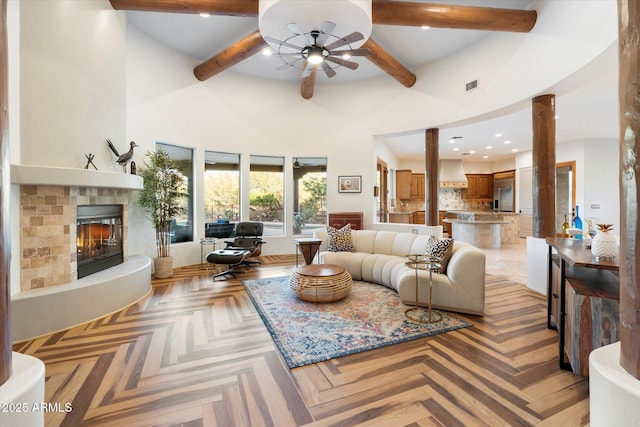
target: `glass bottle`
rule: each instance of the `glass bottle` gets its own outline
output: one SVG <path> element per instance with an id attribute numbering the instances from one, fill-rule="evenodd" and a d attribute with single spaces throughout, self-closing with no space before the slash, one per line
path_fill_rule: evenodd
<path id="1" fill-rule="evenodd" d="M 573 219 L 573 227 L 582 231 L 583 227 L 582 221 L 579 215 L 579 206 L 576 205 L 575 210 L 575 215 Z M 583 235 L 581 231 L 580 233 L 575 236 L 578 239 L 582 239 Z"/>
<path id="2" fill-rule="evenodd" d="M 568 221 L 568 215 L 566 214 L 564 214 L 564 221 L 562 225 L 562 230 L 561 237 L 565 238 L 569 237 L 568 230 L 570 227 Z"/>

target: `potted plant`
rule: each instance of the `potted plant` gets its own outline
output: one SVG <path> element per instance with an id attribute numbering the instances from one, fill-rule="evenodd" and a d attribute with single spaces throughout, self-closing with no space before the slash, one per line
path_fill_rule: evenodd
<path id="1" fill-rule="evenodd" d="M 164 278 L 171 277 L 173 273 L 172 258 L 170 252 L 170 243 L 171 239 L 170 232 L 171 224 L 177 216 L 185 211 L 181 201 L 188 196 L 186 180 L 166 151 L 159 149 L 154 152 L 147 152 L 148 160 L 138 172 L 143 179 L 143 187 L 138 197 L 138 203 L 147 211 L 156 231 L 157 257 L 154 261 L 155 278 Z"/>

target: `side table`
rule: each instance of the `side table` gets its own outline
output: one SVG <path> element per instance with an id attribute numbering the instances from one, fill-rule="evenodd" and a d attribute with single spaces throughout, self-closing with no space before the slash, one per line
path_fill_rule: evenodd
<path id="1" fill-rule="evenodd" d="M 307 266 L 313 263 L 313 260 L 318 251 L 321 244 L 321 239 L 313 238 L 295 238 L 296 246 L 296 267 L 298 267 L 298 252 L 301 252 Z"/>
<path id="2" fill-rule="evenodd" d="M 207 270 L 211 264 L 207 262 L 205 264 L 205 251 L 204 253 L 205 246 L 207 246 L 211 245 L 212 249 L 212 251 L 215 251 L 218 240 L 217 238 L 210 237 L 200 238 L 201 252 L 201 260 L 200 269 L 204 269 Z"/>
<path id="3" fill-rule="evenodd" d="M 405 311 L 405 316 L 410 320 L 421 323 L 436 323 L 442 321 L 442 315 L 439 311 L 432 310 L 432 288 L 433 282 L 432 277 L 433 271 L 440 268 L 441 264 L 429 257 L 421 254 L 411 254 L 406 257 L 410 260 L 405 263 L 409 268 L 415 269 L 416 288 L 415 295 L 415 306 Z M 418 295 L 419 281 L 418 270 L 425 270 L 429 271 L 428 295 L 428 302 L 427 311 L 428 315 L 426 319 L 425 319 L 417 313 L 425 309 L 419 305 Z"/>

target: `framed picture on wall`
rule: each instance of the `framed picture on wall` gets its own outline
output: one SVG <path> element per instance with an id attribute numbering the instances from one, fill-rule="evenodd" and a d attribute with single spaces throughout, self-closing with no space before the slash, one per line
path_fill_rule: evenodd
<path id="1" fill-rule="evenodd" d="M 339 176 L 338 179 L 339 189 L 337 190 L 341 193 L 361 193 L 361 176 Z"/>

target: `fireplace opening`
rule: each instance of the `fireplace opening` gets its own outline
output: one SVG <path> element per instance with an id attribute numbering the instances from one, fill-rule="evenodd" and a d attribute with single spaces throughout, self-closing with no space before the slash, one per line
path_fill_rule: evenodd
<path id="1" fill-rule="evenodd" d="M 77 263 L 78 279 L 116 265 L 123 263 L 123 251 L 122 247 L 123 233 L 122 221 L 123 205 L 82 205 L 77 207 Z"/>

